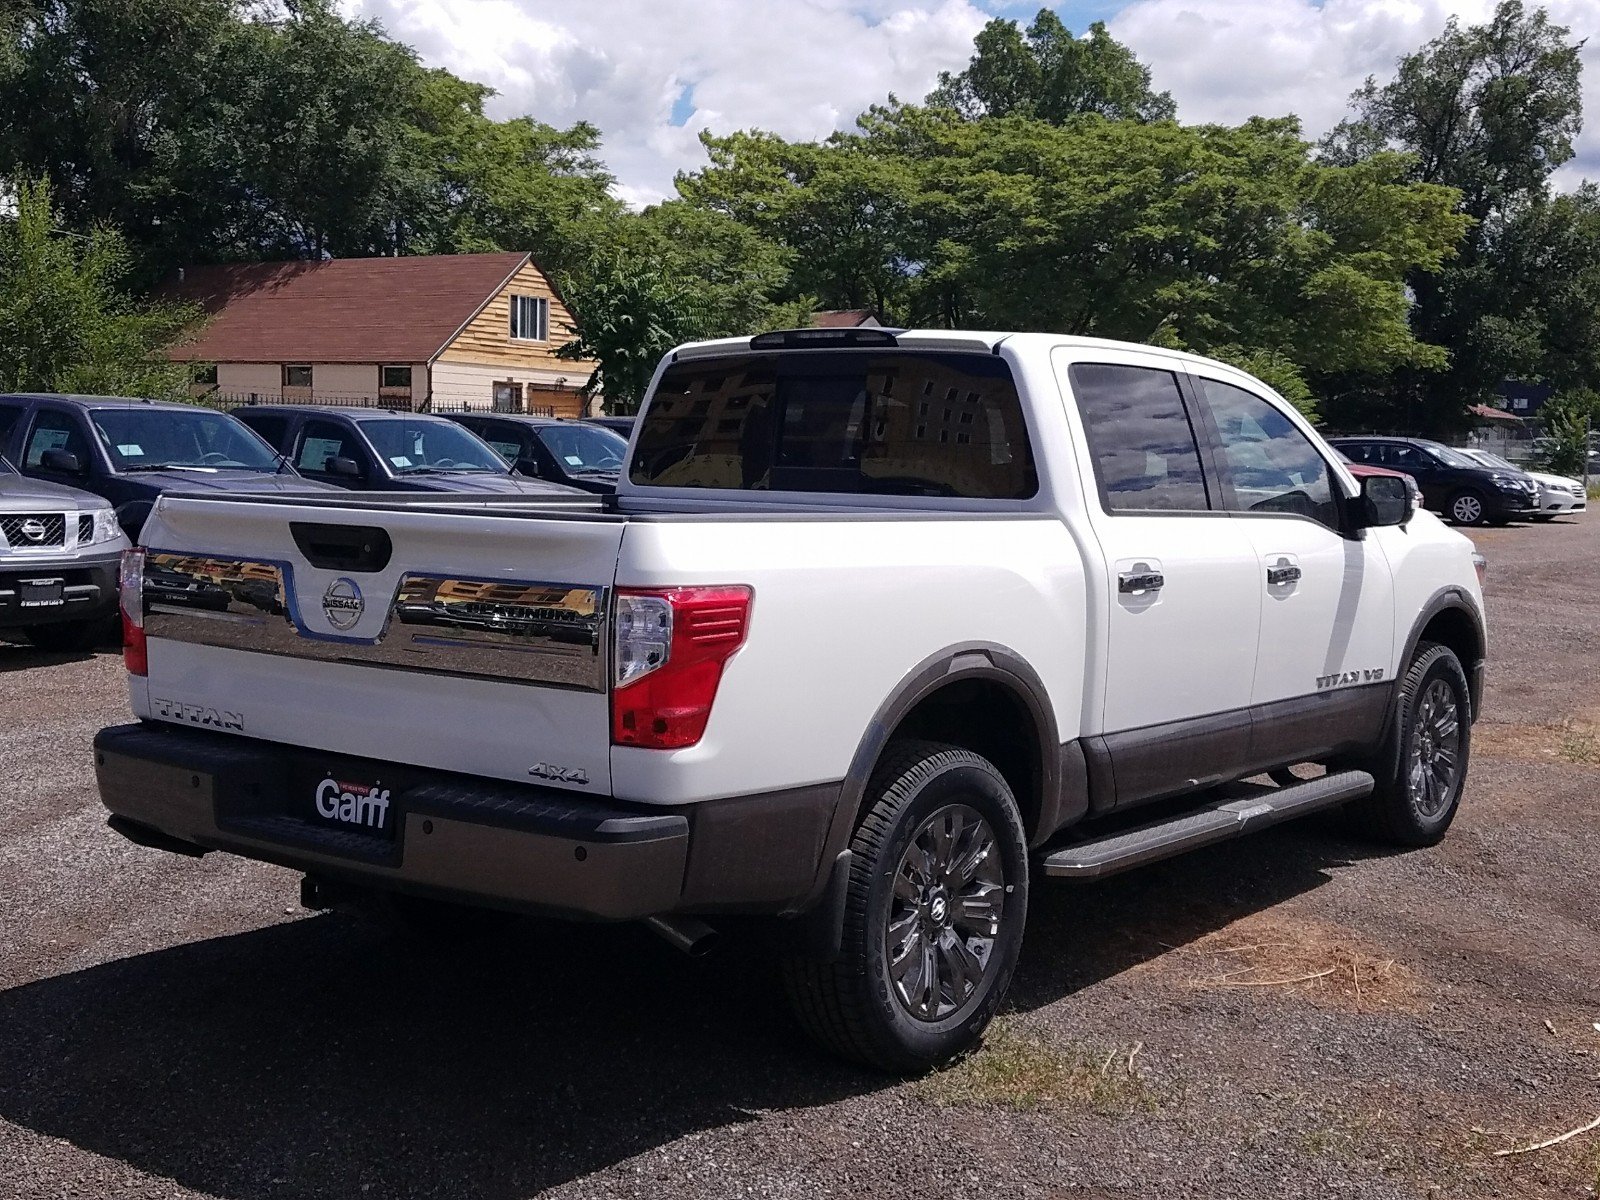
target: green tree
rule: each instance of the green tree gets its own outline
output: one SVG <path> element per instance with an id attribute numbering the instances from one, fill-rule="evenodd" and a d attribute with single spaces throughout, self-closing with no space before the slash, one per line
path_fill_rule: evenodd
<path id="1" fill-rule="evenodd" d="M 0 391 L 46 391 L 182 399 L 190 377 L 188 367 L 167 362 L 160 352 L 197 314 L 183 307 L 137 304 L 121 288 L 130 262 L 122 237 L 107 227 L 94 227 L 86 235 L 57 231 L 49 186 L 25 180 L 14 187 L 14 216 L 0 220 Z"/>
<path id="2" fill-rule="evenodd" d="M 1575 389 L 1556 394 L 1540 409 L 1539 417 L 1548 441 L 1541 457 L 1542 464 L 1551 472 L 1572 477 L 1585 476 L 1590 433 L 1595 427 L 1600 416 L 1600 395 L 1588 389 Z"/>
<path id="3" fill-rule="evenodd" d="M 1570 159 L 1581 119 L 1580 44 L 1540 9 L 1529 13 L 1519 0 L 1501 0 L 1488 24 L 1464 27 L 1452 17 L 1442 34 L 1399 62 L 1395 78 L 1382 86 L 1372 79 L 1351 98 L 1356 112 L 1326 139 L 1322 154 L 1332 164 L 1359 164 L 1395 148 L 1410 154 L 1412 180 L 1452 187 L 1460 195 L 1458 211 L 1471 221 L 1452 261 L 1439 267 L 1419 265 L 1407 279 L 1415 301 L 1410 320 L 1420 340 L 1449 348 L 1449 361 L 1441 370 L 1425 363 L 1387 376 L 1343 380 L 1352 395 L 1365 396 L 1364 411 L 1385 411 L 1411 428 L 1446 434 L 1464 426 L 1468 405 L 1487 399 L 1506 376 L 1535 374 L 1550 367 L 1550 332 L 1527 302 L 1530 289 L 1568 287 L 1560 277 L 1520 278 L 1517 270 L 1539 256 L 1525 254 L 1520 236 L 1549 216 L 1550 173 Z M 1562 270 L 1560 263 L 1545 261 L 1544 268 Z"/>
<path id="4" fill-rule="evenodd" d="M 941 72 L 937 88 L 926 99 L 928 106 L 952 108 L 967 119 L 1024 115 L 1059 124 L 1078 114 L 1096 114 L 1114 119 L 1153 121 L 1173 119 L 1176 108 L 1169 94 L 1150 91 L 1150 73 L 1128 48 L 1111 37 L 1102 21 L 1091 24 L 1087 37 L 1075 37 L 1052 10 L 1043 8 L 1024 32 L 1014 20 L 992 19 L 975 37 L 975 52 L 967 68 L 959 73 Z"/>

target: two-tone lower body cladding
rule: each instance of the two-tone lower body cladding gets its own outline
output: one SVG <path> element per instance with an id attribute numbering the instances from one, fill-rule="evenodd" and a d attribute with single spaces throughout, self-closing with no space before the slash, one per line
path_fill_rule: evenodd
<path id="1" fill-rule="evenodd" d="M 116 606 L 119 555 L 115 551 L 109 554 L 48 556 L 0 555 L 0 629 L 20 629 L 52 624 L 109 618 Z"/>
<path id="2" fill-rule="evenodd" d="M 678 912 L 786 912 L 816 888 L 824 841 L 841 789 L 830 787 L 672 807 L 631 804 L 539 785 L 520 785 L 308 750 L 211 731 L 205 726 L 224 727 L 236 714 L 197 708 L 172 715 L 199 728 L 152 722 L 103 729 L 95 741 L 97 780 L 114 829 L 138 843 L 192 855 L 216 849 L 357 885 L 503 908 L 623 921 Z"/>

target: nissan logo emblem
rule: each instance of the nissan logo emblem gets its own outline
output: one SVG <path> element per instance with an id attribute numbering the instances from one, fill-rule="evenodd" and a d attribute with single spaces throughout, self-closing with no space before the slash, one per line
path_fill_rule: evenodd
<path id="1" fill-rule="evenodd" d="M 31 541 L 36 542 L 43 541 L 47 532 L 47 528 L 43 522 L 34 518 L 30 518 L 21 522 L 20 529 L 21 533 Z"/>
<path id="2" fill-rule="evenodd" d="M 358 623 L 364 611 L 364 601 L 358 585 L 348 577 L 341 577 L 330 583 L 322 598 L 322 608 L 330 624 L 338 631 L 348 631 Z"/>

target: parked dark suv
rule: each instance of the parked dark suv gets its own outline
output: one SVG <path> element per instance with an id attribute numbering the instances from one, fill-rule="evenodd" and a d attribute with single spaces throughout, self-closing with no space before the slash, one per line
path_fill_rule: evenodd
<path id="1" fill-rule="evenodd" d="M 606 428 L 585 422 L 509 414 L 467 413 L 448 417 L 481 438 L 523 475 L 603 494 L 614 492 L 627 447 L 627 439 Z"/>
<path id="2" fill-rule="evenodd" d="M 1427 507 L 1462 525 L 1501 524 L 1516 518 L 1532 516 L 1538 511 L 1539 489 L 1531 477 L 1516 469 L 1493 469 L 1439 443 L 1417 438 L 1355 436 L 1328 438 L 1329 442 L 1352 462 L 1384 467 L 1411 475 L 1420 487 Z"/>
<path id="3" fill-rule="evenodd" d="M 198 406 L 130 398 L 44 394 L 0 394 L 0 451 L 27 477 L 85 490 L 107 499 L 115 509 L 119 525 L 134 542 L 155 500 L 164 493 L 236 491 L 312 492 L 325 489 L 299 475 L 259 437 L 231 416 Z"/>
<path id="4" fill-rule="evenodd" d="M 379 409 L 296 405 L 269 405 L 238 408 L 233 414 L 284 454 L 306 477 L 352 489 L 548 495 L 573 494 L 569 488 L 513 475 L 508 464 L 477 436 L 441 416 Z"/>

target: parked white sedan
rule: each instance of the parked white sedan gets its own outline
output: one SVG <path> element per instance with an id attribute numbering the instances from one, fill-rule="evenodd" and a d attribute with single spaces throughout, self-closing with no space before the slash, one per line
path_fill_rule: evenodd
<path id="1" fill-rule="evenodd" d="M 1539 513 L 1530 515 L 1532 520 L 1548 521 L 1557 516 L 1587 511 L 1587 498 L 1585 486 L 1580 480 L 1522 468 L 1512 468 L 1524 471 L 1540 486 Z M 1462 453 L 1485 465 L 1499 469 L 1514 466 L 1496 454 L 1477 449 L 1463 449 Z"/>

